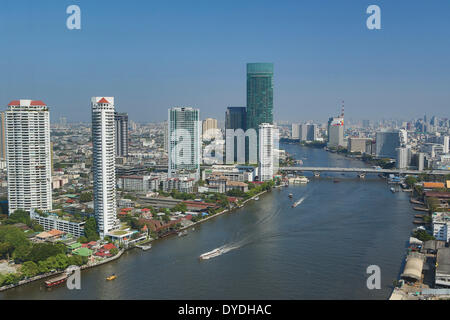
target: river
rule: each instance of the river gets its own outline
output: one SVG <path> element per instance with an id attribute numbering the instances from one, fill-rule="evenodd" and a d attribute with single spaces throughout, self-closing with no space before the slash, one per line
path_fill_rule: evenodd
<path id="1" fill-rule="evenodd" d="M 118 260 L 105 265 L 83 271 L 81 275 L 81 290 L 68 290 L 65 286 L 49 289 L 44 289 L 42 280 L 0 293 L 0 299 L 387 299 L 392 291 L 392 283 L 400 273 L 414 214 L 409 203 L 409 194 L 403 192 L 391 193 L 386 182 L 375 175 L 369 175 L 364 179 L 358 179 L 355 174 L 326 173 L 319 178 L 310 177 L 308 185 L 292 186 L 274 190 L 261 196 L 259 201 L 252 201 L 243 208 L 210 220 L 198 226 L 185 237 L 172 237 L 155 242 L 149 251 L 134 249 L 127 252 Z M 303 160 L 305 166 L 363 167 L 365 163 L 322 150 L 294 145 L 281 145 L 290 153 Z M 366 268 L 370 265 L 378 265 L 381 270 L 381 289 L 369 290 L 366 285 L 367 275 Z M 203 253 L 223 245 L 227 252 L 211 260 L 199 261 L 198 256 Z M 118 278 L 112 282 L 104 280 L 114 272 Z M 295 208 L 291 208 L 292 202 L 303 198 L 302 203 Z M 332 177 L 338 177 L 341 183 L 334 183 Z M 293 199 L 288 198 L 289 193 L 293 193 Z"/>

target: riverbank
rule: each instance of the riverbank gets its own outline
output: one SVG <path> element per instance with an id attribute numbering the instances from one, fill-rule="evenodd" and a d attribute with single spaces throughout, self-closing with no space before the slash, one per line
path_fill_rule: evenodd
<path id="1" fill-rule="evenodd" d="M 23 285 L 39 280 L 45 279 L 50 277 L 53 276 L 61 274 L 65 272 L 65 270 L 63 270 L 59 271 L 51 272 L 39 275 L 36 276 L 31 278 L 19 281 L 17 284 L 8 285 L 0 287 L 0 292 L 4 291 Z M 83 270 L 91 268 L 108 263 L 117 259 L 122 255 L 125 250 L 123 249 L 122 249 L 114 256 L 98 262 L 91 264 L 87 264 L 80 266 L 80 269 Z"/>
<path id="2" fill-rule="evenodd" d="M 267 192 L 266 190 L 259 193 L 248 199 L 244 200 L 240 206 L 238 207 L 226 209 L 220 212 L 214 214 L 196 222 L 192 223 L 191 225 L 180 228 L 178 231 L 182 231 L 186 230 L 211 219 L 219 216 L 225 213 L 230 212 L 233 210 L 235 210 L 243 207 L 248 201 L 253 200 L 263 194 Z M 158 240 L 159 239 L 155 239 L 151 241 L 150 242 Z"/>

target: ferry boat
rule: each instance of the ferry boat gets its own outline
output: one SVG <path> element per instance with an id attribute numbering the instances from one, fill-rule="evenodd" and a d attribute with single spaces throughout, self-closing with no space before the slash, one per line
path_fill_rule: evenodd
<path id="1" fill-rule="evenodd" d="M 304 176 L 298 176 L 300 177 L 289 178 L 289 183 L 296 184 L 305 184 L 309 182 L 309 179 Z"/>
<path id="2" fill-rule="evenodd" d="M 105 279 L 109 281 L 116 279 L 118 277 L 114 274 L 110 276 Z"/>
<path id="3" fill-rule="evenodd" d="M 56 286 L 66 282 L 68 275 L 65 273 L 61 275 L 54 278 L 50 279 L 46 281 L 45 282 L 45 286 L 48 288 Z"/>
<path id="4" fill-rule="evenodd" d="M 211 251 L 205 253 L 199 256 L 200 261 L 201 260 L 205 260 L 221 255 L 223 253 L 223 249 L 218 248 Z"/>

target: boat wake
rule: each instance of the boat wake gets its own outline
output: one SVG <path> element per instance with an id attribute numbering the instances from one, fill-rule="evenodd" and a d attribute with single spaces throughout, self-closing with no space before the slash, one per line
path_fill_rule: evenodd
<path id="1" fill-rule="evenodd" d="M 306 195 L 304 196 L 294 203 L 292 206 L 294 208 L 301 204 L 307 197 Z"/>

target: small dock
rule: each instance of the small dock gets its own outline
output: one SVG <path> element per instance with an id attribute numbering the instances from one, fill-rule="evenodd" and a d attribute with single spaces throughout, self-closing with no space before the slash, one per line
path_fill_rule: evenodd
<path id="1" fill-rule="evenodd" d="M 144 251 L 151 249 L 152 245 L 151 244 L 148 244 L 144 245 L 136 245 L 136 247 L 142 249 Z"/>
<path id="2" fill-rule="evenodd" d="M 424 205 L 424 203 L 420 201 L 416 200 L 412 198 L 411 197 L 410 202 L 414 204 Z"/>
<path id="3" fill-rule="evenodd" d="M 414 207 L 413 209 L 417 211 L 429 212 L 429 209 L 422 207 Z"/>

